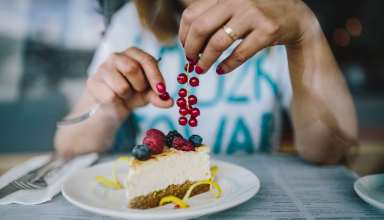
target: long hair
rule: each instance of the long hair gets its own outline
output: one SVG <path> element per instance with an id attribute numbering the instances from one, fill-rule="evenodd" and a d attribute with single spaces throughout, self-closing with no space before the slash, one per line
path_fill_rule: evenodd
<path id="1" fill-rule="evenodd" d="M 179 22 L 183 8 L 183 6 L 180 0 L 133 0 L 139 15 L 140 20 L 143 26 L 152 32 L 157 38 L 161 42 L 165 43 L 169 43 L 173 41 L 178 32 Z M 106 25 L 109 24 L 114 13 L 130 0 L 98 0 L 101 9 L 100 10 L 104 16 Z"/>

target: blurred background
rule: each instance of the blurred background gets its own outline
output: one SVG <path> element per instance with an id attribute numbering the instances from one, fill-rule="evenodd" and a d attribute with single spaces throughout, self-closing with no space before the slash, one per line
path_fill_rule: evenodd
<path id="1" fill-rule="evenodd" d="M 70 107 L 82 91 L 86 77 L 86 70 L 92 58 L 94 51 L 102 37 L 107 22 L 96 0 L 1 0 L 0 6 L 0 152 L 44 151 L 51 149 L 53 145 L 52 141 L 55 130 L 55 123 L 67 113 Z M 384 1 L 378 0 L 305 0 L 317 15 L 334 53 L 347 80 L 349 87 L 352 92 L 357 110 L 360 126 L 361 141 L 382 143 L 384 139 L 384 52 L 384 31 L 383 27 L 384 15 Z M 122 1 L 111 1 L 111 7 L 118 8 Z M 285 138 L 290 136 L 289 124 L 287 120 Z"/>

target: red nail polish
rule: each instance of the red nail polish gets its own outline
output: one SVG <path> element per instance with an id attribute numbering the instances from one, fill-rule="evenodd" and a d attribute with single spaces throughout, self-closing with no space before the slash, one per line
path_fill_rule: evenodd
<path id="1" fill-rule="evenodd" d="M 225 73 L 223 68 L 220 66 L 219 65 L 216 69 L 216 73 L 220 75 L 224 74 Z"/>
<path id="2" fill-rule="evenodd" d="M 167 92 L 160 94 L 159 96 L 161 100 L 165 101 L 169 99 L 170 99 L 169 93 Z"/>
<path id="3" fill-rule="evenodd" d="M 195 72 L 198 74 L 202 74 L 204 71 L 201 67 L 197 65 L 195 68 Z"/>
<path id="4" fill-rule="evenodd" d="M 166 87 L 164 83 L 162 82 L 160 82 L 156 84 L 156 88 L 159 93 L 161 93 L 161 94 L 166 92 Z"/>

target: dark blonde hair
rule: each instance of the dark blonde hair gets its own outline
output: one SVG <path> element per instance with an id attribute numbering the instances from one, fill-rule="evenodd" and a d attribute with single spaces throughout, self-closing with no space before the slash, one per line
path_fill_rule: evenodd
<path id="1" fill-rule="evenodd" d="M 175 38 L 178 32 L 179 24 L 180 17 L 183 10 L 183 6 L 179 0 L 134 0 L 135 5 L 137 9 L 142 25 L 146 28 L 153 32 L 157 39 L 163 43 L 171 43 Z"/>

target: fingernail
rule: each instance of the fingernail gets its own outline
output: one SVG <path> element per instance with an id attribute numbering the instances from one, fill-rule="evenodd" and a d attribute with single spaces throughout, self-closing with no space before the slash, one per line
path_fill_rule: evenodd
<path id="1" fill-rule="evenodd" d="M 190 64 L 195 65 L 197 62 L 197 60 L 187 57 L 186 58 Z"/>
<path id="2" fill-rule="evenodd" d="M 216 69 L 216 73 L 220 75 L 224 74 L 225 72 L 223 68 L 221 67 L 223 66 L 218 66 Z"/>
<path id="3" fill-rule="evenodd" d="M 161 94 L 166 92 L 166 87 L 164 83 L 162 82 L 160 82 L 156 84 L 156 88 L 159 93 L 161 93 Z"/>
<path id="4" fill-rule="evenodd" d="M 171 98 L 170 97 L 170 96 L 168 92 L 166 92 L 161 94 L 160 93 L 159 98 L 164 101 L 165 101 Z"/>
<path id="5" fill-rule="evenodd" d="M 198 74 L 202 74 L 204 71 L 201 67 L 197 65 L 195 68 L 195 72 Z"/>

